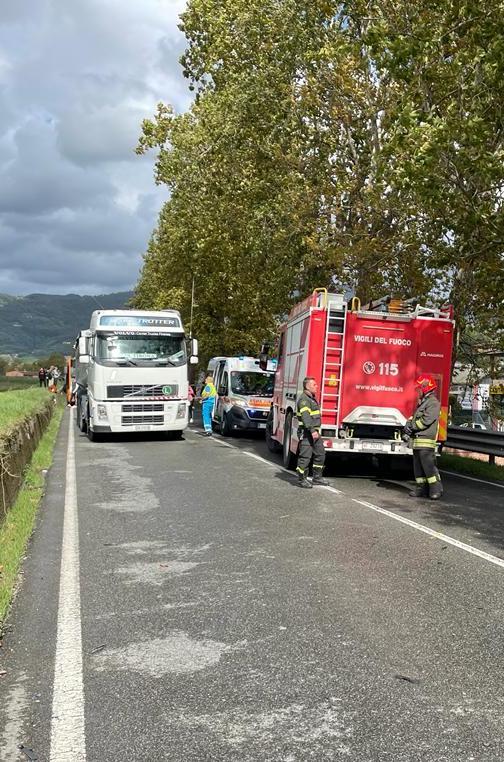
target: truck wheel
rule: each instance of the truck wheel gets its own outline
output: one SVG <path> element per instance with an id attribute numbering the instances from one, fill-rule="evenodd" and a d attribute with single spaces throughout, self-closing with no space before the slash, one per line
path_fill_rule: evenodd
<path id="1" fill-rule="evenodd" d="M 270 412 L 266 424 L 265 437 L 267 446 L 270 452 L 276 453 L 281 451 L 282 447 L 280 443 L 273 438 L 272 432 L 273 420 L 273 416 Z"/>
<path id="2" fill-rule="evenodd" d="M 91 442 L 96 442 L 98 438 L 98 436 L 91 428 L 89 420 L 89 410 L 86 417 L 85 428 L 88 440 Z"/>
<path id="3" fill-rule="evenodd" d="M 292 432 L 292 412 L 289 412 L 286 417 L 285 422 L 283 445 L 283 461 L 284 467 L 290 470 L 295 470 L 297 463 L 297 455 L 295 455 L 291 452 L 290 448 Z"/>
<path id="4" fill-rule="evenodd" d="M 87 420 L 85 415 L 83 412 L 82 407 L 82 403 L 80 403 L 79 406 L 77 414 L 78 418 L 78 424 L 79 428 L 82 433 L 86 433 L 87 431 Z"/>
<path id="5" fill-rule="evenodd" d="M 228 415 L 223 411 L 220 424 L 220 431 L 221 435 L 227 437 L 232 435 L 232 429 L 229 423 Z"/>

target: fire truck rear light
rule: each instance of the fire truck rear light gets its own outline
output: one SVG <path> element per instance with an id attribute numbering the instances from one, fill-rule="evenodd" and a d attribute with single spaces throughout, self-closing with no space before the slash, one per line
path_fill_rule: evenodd
<path id="1" fill-rule="evenodd" d="M 324 440 L 324 447 L 328 448 L 332 448 L 332 440 Z"/>

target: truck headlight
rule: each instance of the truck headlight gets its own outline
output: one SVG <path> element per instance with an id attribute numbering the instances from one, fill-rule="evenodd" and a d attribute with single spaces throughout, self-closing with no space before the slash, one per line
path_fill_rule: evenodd
<path id="1" fill-rule="evenodd" d="M 103 404 L 98 404 L 97 406 L 97 410 L 98 418 L 101 419 L 107 419 L 107 410 L 105 405 Z"/>
<path id="2" fill-rule="evenodd" d="M 185 403 L 181 403 L 178 405 L 176 417 L 177 419 L 184 418 L 186 414 L 186 405 Z"/>

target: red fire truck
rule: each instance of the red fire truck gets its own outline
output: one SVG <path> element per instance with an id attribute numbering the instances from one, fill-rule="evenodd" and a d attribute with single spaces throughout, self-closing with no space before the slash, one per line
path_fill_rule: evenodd
<path id="1" fill-rule="evenodd" d="M 437 379 L 441 405 L 441 412 L 438 439 L 444 442 L 447 433 L 448 399 L 451 376 L 451 359 L 454 325 L 452 307 L 445 307 L 440 309 L 423 307 L 411 300 L 403 301 L 386 298 L 362 306 L 356 297 L 349 304 L 342 294 L 328 293 L 326 289 L 317 289 L 312 295 L 294 307 L 280 331 L 277 368 L 272 406 L 266 428 L 266 440 L 271 451 L 283 450 L 283 460 L 286 467 L 295 468 L 298 447 L 296 405 L 304 376 L 313 376 L 319 385 L 319 398 L 322 415 L 321 433 L 327 453 L 372 454 L 389 457 L 411 455 L 411 450 L 401 438 L 402 428 L 413 412 L 417 400 L 413 381 L 420 373 L 430 373 Z"/>

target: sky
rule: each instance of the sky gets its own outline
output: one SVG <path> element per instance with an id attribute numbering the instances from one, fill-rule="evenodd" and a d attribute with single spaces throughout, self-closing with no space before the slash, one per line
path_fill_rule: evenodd
<path id="1" fill-rule="evenodd" d="M 153 182 L 154 154 L 139 158 L 134 152 L 143 119 L 153 115 L 159 100 L 172 105 L 178 113 L 188 108 L 191 99 L 178 60 L 184 48 L 184 38 L 177 27 L 178 17 L 186 5 L 184 0 L 0 0 L 0 293 L 22 295 L 30 293 L 93 294 L 130 290 L 137 280 L 144 252 L 167 191 Z"/>

